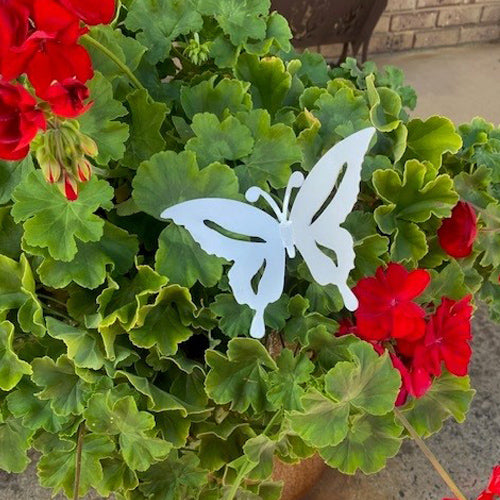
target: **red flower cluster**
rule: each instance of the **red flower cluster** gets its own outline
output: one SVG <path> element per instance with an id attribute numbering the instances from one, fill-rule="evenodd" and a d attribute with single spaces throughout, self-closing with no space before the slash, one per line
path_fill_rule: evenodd
<path id="1" fill-rule="evenodd" d="M 471 338 L 470 322 L 472 311 L 471 296 L 467 296 L 459 301 L 443 298 L 441 303 L 432 314 L 414 301 L 425 290 L 430 280 L 430 274 L 424 270 L 407 271 L 401 264 L 391 263 L 385 268 L 379 268 L 374 276 L 361 279 L 353 290 L 359 301 L 359 306 L 355 314 L 356 324 L 345 320 L 341 325 L 339 335 L 352 333 L 363 339 L 372 343 L 379 354 L 389 351 L 394 367 L 400 371 L 403 383 L 396 404 L 403 405 L 408 396 L 421 397 L 429 388 L 432 382 L 432 377 L 441 375 L 443 362 L 448 371 L 460 377 L 467 373 L 471 352 L 469 342 Z"/>
<path id="2" fill-rule="evenodd" d="M 92 61 L 84 47 L 78 44 L 79 38 L 88 30 L 82 23 L 90 25 L 111 22 L 115 11 L 115 0 L 0 0 L 0 158 L 9 160 L 23 158 L 28 152 L 28 146 L 38 130 L 45 128 L 45 120 L 34 99 L 26 90 L 11 82 L 25 74 L 38 97 L 48 103 L 54 114 L 65 117 L 74 117 L 88 110 L 88 104 L 84 104 L 89 95 L 85 84 L 93 75 Z"/>
<path id="3" fill-rule="evenodd" d="M 472 206 L 468 202 L 461 201 L 453 208 L 451 217 L 443 220 L 442 224 L 437 233 L 439 242 L 444 251 L 451 256 L 457 258 L 463 258 L 469 256 L 472 252 L 474 242 L 477 235 L 477 219 L 476 214 Z"/>
<path id="4" fill-rule="evenodd" d="M 500 465 L 494 467 L 490 481 L 488 485 L 485 490 L 483 490 L 477 498 L 477 500 L 497 500 L 500 496 Z M 447 498 L 443 498 L 443 500 L 457 500 L 455 499 Z"/>

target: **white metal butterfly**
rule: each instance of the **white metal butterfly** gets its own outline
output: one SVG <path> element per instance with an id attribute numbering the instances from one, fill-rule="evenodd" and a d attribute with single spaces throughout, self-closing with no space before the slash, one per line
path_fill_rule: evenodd
<path id="1" fill-rule="evenodd" d="M 281 297 L 284 287 L 286 251 L 291 259 L 295 256 L 295 247 L 300 252 L 316 282 L 322 285 L 335 284 L 339 289 L 348 310 L 355 310 L 358 304 L 356 298 L 345 282 L 354 265 L 353 239 L 348 231 L 340 226 L 352 209 L 358 196 L 362 162 L 375 132 L 375 128 L 367 128 L 348 137 L 330 149 L 313 168 L 306 178 L 299 172 L 294 172 L 289 179 L 281 210 L 270 195 L 258 187 L 247 189 L 246 199 L 253 204 L 261 197 L 268 203 L 275 214 L 276 219 L 259 208 L 237 201 L 220 198 L 206 198 L 190 200 L 173 206 L 162 212 L 161 216 L 185 227 L 206 252 L 234 262 L 227 276 L 236 301 L 249 306 L 255 311 L 250 330 L 251 337 L 262 338 L 265 333 L 264 312 L 266 307 Z M 300 188 L 289 214 L 289 204 L 293 188 Z M 254 239 L 234 239 L 221 231 L 248 236 Z M 328 204 L 344 166 L 346 166 L 343 177 L 332 200 Z M 337 264 L 320 247 L 333 250 L 337 257 Z M 252 283 L 258 272 L 261 276 L 255 291 Z"/>

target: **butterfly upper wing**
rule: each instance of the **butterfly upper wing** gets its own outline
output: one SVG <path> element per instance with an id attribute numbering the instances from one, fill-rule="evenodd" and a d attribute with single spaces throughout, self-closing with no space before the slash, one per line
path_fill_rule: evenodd
<path id="1" fill-rule="evenodd" d="M 183 202 L 167 209 L 161 214 L 162 218 L 171 219 L 177 224 L 185 227 L 205 251 L 234 262 L 228 274 L 229 282 L 236 300 L 239 304 L 246 304 L 256 311 L 251 328 L 251 336 L 262 337 L 264 333 L 263 311 L 267 305 L 279 299 L 283 291 L 284 281 L 285 251 L 280 234 L 278 221 L 258 208 L 237 201 L 218 198 L 203 198 Z M 260 241 L 246 241 L 232 238 L 207 225 L 206 220 L 214 223 L 221 228 L 232 233 L 258 238 Z M 264 265 L 264 270 L 256 291 L 252 288 L 252 279 Z"/>
<path id="2" fill-rule="evenodd" d="M 339 226 L 352 210 L 357 199 L 363 160 L 375 131 L 375 128 L 367 128 L 348 137 L 330 149 L 311 170 L 297 194 L 290 216 L 293 227 L 294 242 L 308 266 L 314 279 L 321 285 L 336 284 L 339 288 L 347 308 L 353 311 L 357 306 L 357 300 L 346 284 L 347 278 L 354 265 L 355 256 L 352 237 L 348 231 Z M 333 199 L 324 209 L 315 221 L 314 218 L 329 198 L 336 185 L 339 175 L 346 164 L 347 166 L 342 180 Z M 319 248 L 317 244 L 335 251 L 337 258 L 337 264 Z"/>

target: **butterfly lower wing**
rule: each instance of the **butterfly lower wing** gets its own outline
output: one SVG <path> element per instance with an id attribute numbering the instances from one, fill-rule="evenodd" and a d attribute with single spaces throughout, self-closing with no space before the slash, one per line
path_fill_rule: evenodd
<path id="1" fill-rule="evenodd" d="M 161 214 L 161 218 L 172 219 L 176 224 L 184 226 L 206 252 L 234 262 L 228 274 L 230 285 L 237 303 L 246 304 L 256 311 L 251 330 L 251 336 L 261 338 L 265 330 L 263 316 L 266 305 L 280 299 L 284 284 L 285 249 L 281 240 L 278 222 L 268 214 L 250 205 L 232 200 L 213 198 L 203 198 L 184 202 L 167 209 Z M 259 241 L 252 241 L 233 238 L 221 232 L 221 230 L 238 235 L 252 237 Z M 262 275 L 255 291 L 251 281 L 262 269 Z M 216 224 L 212 228 L 207 223 Z"/>
<path id="2" fill-rule="evenodd" d="M 327 152 L 313 168 L 304 182 L 297 195 L 291 211 L 290 219 L 293 225 L 294 241 L 309 268 L 314 279 L 321 285 L 334 284 L 338 286 L 347 308 L 353 311 L 357 306 L 357 300 L 346 284 L 348 276 L 354 265 L 353 241 L 349 232 L 339 226 L 352 210 L 357 199 L 363 160 L 375 131 L 373 128 L 367 128 L 352 135 L 337 144 Z M 336 186 L 337 180 L 345 164 L 345 172 L 333 199 L 325 206 Z M 319 246 L 333 250 L 337 258 L 336 264 Z"/>

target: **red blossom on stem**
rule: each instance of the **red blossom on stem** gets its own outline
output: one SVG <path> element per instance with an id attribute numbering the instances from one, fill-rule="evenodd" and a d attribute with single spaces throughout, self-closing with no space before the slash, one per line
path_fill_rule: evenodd
<path id="1" fill-rule="evenodd" d="M 424 270 L 407 271 L 401 264 L 391 263 L 385 268 L 379 268 L 374 277 L 362 278 L 353 290 L 359 301 L 359 306 L 355 314 L 359 336 L 367 340 L 380 340 L 392 338 L 404 338 L 408 340 L 415 340 L 425 335 L 425 311 L 413 301 L 427 286 L 430 280 L 430 274 Z"/>
<path id="2" fill-rule="evenodd" d="M 51 85 L 43 95 L 44 100 L 48 102 L 52 110 L 56 115 L 68 118 L 74 118 L 86 112 L 90 107 L 92 103 L 84 103 L 89 97 L 89 89 L 82 83 L 72 77 L 61 82 L 56 82 Z"/>
<path id="3" fill-rule="evenodd" d="M 29 144 L 36 135 L 39 129 L 45 129 L 46 123 L 43 113 L 37 108 L 37 104 L 34 98 L 20 85 L 15 85 L 5 82 L 0 81 L 0 158 L 6 160 L 18 160 L 23 158 L 29 153 Z"/>
<path id="4" fill-rule="evenodd" d="M 450 218 L 444 219 L 441 226 L 437 232 L 439 242 L 444 251 L 449 255 L 456 258 L 463 258 L 468 256 L 472 253 L 473 245 L 477 235 L 477 216 L 472 206 L 468 202 L 460 201 L 453 209 Z"/>

